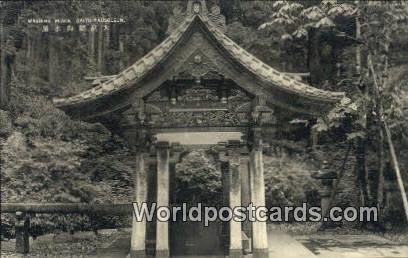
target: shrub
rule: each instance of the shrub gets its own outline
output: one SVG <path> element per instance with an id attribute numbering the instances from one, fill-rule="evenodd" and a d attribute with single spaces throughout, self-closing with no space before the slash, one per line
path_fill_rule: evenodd
<path id="1" fill-rule="evenodd" d="M 311 178 L 311 174 L 316 169 L 310 164 L 311 163 L 301 159 L 303 158 L 289 157 L 284 154 L 277 156 L 264 156 L 265 192 L 267 206 L 292 205 L 301 205 L 302 201 L 312 205 L 318 205 L 319 201 L 318 194 L 318 183 L 315 179 Z"/>

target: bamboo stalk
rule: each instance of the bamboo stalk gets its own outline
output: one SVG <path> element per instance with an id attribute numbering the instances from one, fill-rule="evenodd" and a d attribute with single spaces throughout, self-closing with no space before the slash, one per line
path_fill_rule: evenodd
<path id="1" fill-rule="evenodd" d="M 384 128 L 386 133 L 386 137 L 387 139 L 393 166 L 396 174 L 397 180 L 401 195 L 406 218 L 408 223 L 408 202 L 407 197 L 399 167 L 398 161 L 395 152 L 394 146 L 392 142 L 391 134 L 388 126 L 386 122 L 384 120 L 383 122 Z"/>

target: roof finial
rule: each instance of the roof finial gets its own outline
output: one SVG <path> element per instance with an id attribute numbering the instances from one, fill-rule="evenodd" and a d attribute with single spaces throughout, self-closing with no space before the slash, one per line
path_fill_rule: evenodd
<path id="1" fill-rule="evenodd" d="M 196 14 L 206 15 L 208 12 L 206 2 L 205 0 L 189 0 L 187 6 L 187 15 L 198 15 Z"/>
<path id="2" fill-rule="evenodd" d="M 169 23 L 168 27 L 167 34 L 169 34 L 188 18 L 195 17 L 193 16 L 199 15 L 203 18 L 204 17 L 208 18 L 212 25 L 216 27 L 224 33 L 226 29 L 225 17 L 221 14 L 219 6 L 213 4 L 210 12 L 207 8 L 206 1 L 204 0 L 189 0 L 187 3 L 187 9 L 183 13 L 180 5 L 176 5 L 173 11 L 173 15 L 169 19 Z"/>

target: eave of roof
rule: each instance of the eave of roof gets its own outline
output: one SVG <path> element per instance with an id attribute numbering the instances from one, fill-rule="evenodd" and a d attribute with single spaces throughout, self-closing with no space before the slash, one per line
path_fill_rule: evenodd
<path id="1" fill-rule="evenodd" d="M 169 53 L 187 29 L 193 20 L 193 16 L 187 19 L 162 42 L 142 58 L 132 65 L 112 78 L 90 89 L 73 96 L 65 98 L 54 98 L 53 101 L 57 107 L 65 107 L 92 101 L 100 97 L 106 96 L 132 86 Z"/>
<path id="2" fill-rule="evenodd" d="M 208 18 L 202 16 L 201 19 L 207 26 L 207 27 L 228 52 L 249 70 L 265 82 L 270 83 L 275 87 L 277 87 L 290 93 L 295 93 L 301 96 L 310 97 L 325 102 L 336 102 L 340 100 L 345 96 L 344 92 L 335 92 L 319 89 L 304 83 L 296 79 L 292 76 L 290 76 L 283 72 L 280 72 L 264 63 L 241 47 L 223 33 L 219 31 L 216 27 L 212 26 Z"/>
<path id="3" fill-rule="evenodd" d="M 169 54 L 195 19 L 199 19 L 211 33 L 218 43 L 237 61 L 266 84 L 292 94 L 308 98 L 325 103 L 335 103 L 342 99 L 346 95 L 342 92 L 334 92 L 322 90 L 306 84 L 287 74 L 280 72 L 264 63 L 234 42 L 229 38 L 215 26 L 211 22 L 208 17 L 197 14 L 186 18 L 182 24 L 169 35 L 169 37 L 138 61 L 123 71 L 112 78 L 98 85 L 93 88 L 73 96 L 65 98 L 54 98 L 53 101 L 56 106 L 63 109 L 67 109 L 94 101 L 99 98 L 108 96 L 114 94 L 119 91 L 129 88 L 137 84 L 137 82 Z"/>

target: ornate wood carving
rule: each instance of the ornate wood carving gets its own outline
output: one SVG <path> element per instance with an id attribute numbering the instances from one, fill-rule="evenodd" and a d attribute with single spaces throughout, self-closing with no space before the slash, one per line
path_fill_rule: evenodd
<path id="1" fill-rule="evenodd" d="M 181 92 L 179 93 L 181 93 L 177 98 L 177 100 L 183 102 L 204 101 L 214 101 L 218 102 L 219 98 L 217 94 L 216 89 L 203 87 L 200 85 L 198 86 L 184 89 L 180 90 Z"/>
<path id="2" fill-rule="evenodd" d="M 173 10 L 173 14 L 174 15 L 170 16 L 168 23 L 167 34 L 169 34 L 174 30 L 183 22 L 185 18 L 185 14 L 183 12 L 181 7 L 180 6 L 176 6 Z"/>
<path id="3" fill-rule="evenodd" d="M 134 101 L 134 102 L 129 109 L 122 113 L 122 119 L 121 124 L 126 126 L 127 125 L 137 125 L 140 127 L 144 125 L 145 123 L 146 116 L 145 115 L 145 105 L 143 100 L 139 98 Z"/>
<path id="4" fill-rule="evenodd" d="M 203 127 L 226 126 L 239 126 L 240 122 L 237 116 L 233 112 L 227 111 L 201 111 L 197 112 L 165 112 L 157 119 L 151 119 L 151 126 L 158 125 L 161 127 Z"/>
<path id="5" fill-rule="evenodd" d="M 251 115 L 253 124 L 257 126 L 261 126 L 265 125 L 276 124 L 276 118 L 274 115 L 274 110 L 267 106 L 266 100 L 265 96 L 256 96 L 253 101 L 253 106 Z"/>
<path id="6" fill-rule="evenodd" d="M 219 78 L 223 76 L 217 71 L 219 70 L 210 58 L 205 55 L 201 49 L 197 49 L 184 63 L 178 70 L 179 70 L 180 77 L 189 78 L 199 78 L 203 77 L 210 78 L 215 77 Z"/>
<path id="7" fill-rule="evenodd" d="M 212 127 L 235 127 L 246 126 L 250 121 L 251 108 L 250 110 L 252 97 L 246 92 L 231 83 L 225 86 L 225 81 L 220 81 L 214 80 L 210 81 L 206 81 L 202 84 L 197 84 L 194 80 L 188 81 L 175 81 L 167 84 L 153 92 L 145 99 L 144 110 L 146 118 L 145 126 L 149 128 Z M 168 89 L 174 87 L 174 92 Z M 174 96 L 175 102 L 171 101 Z M 171 94 L 175 92 L 176 96 Z M 225 101 L 222 100 L 225 96 Z M 242 106 L 246 103 L 245 107 Z"/>
<path id="8" fill-rule="evenodd" d="M 199 15 L 207 16 L 212 23 L 220 30 L 224 33 L 226 29 L 226 21 L 225 16 L 222 15 L 219 6 L 215 5 L 212 6 L 210 11 L 207 10 L 206 4 L 204 0 L 197 1 L 193 1 L 189 0 L 187 5 L 187 9 L 184 13 L 180 6 L 176 6 L 173 10 L 173 15 L 169 19 L 169 23 L 167 31 L 167 34 L 169 34 L 175 29 L 184 21 L 186 17 L 196 14 L 201 14 Z"/>

